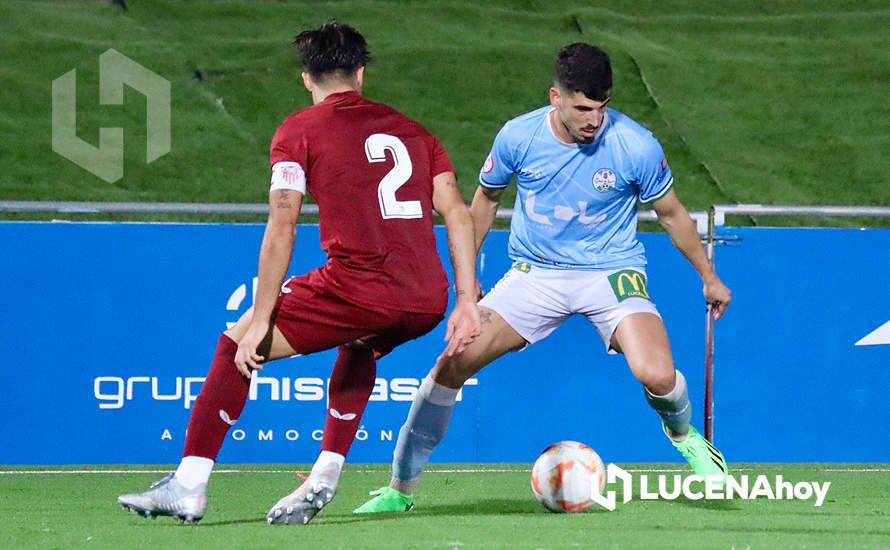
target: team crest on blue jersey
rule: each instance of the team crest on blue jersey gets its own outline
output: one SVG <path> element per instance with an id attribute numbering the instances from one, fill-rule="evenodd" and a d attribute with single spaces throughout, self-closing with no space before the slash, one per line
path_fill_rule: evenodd
<path id="1" fill-rule="evenodd" d="M 593 177 L 593 185 L 598 192 L 606 192 L 615 188 L 616 182 L 616 176 L 613 170 L 606 168 L 602 168 L 597 170 Z"/>

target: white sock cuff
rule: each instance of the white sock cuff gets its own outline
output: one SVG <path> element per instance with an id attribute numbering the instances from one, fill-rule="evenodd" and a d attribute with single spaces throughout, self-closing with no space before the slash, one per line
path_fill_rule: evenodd
<path id="1" fill-rule="evenodd" d="M 318 458 L 313 466 L 310 475 L 321 472 L 325 467 L 332 463 L 336 463 L 338 467 L 338 470 L 342 470 L 345 460 L 345 456 L 340 454 L 329 451 L 321 451 Z"/>
<path id="2" fill-rule="evenodd" d="M 652 393 L 644 386 L 645 391 L 649 397 L 657 400 L 674 401 L 680 398 L 687 390 L 687 384 L 684 376 L 681 371 L 675 369 L 676 376 L 674 388 L 668 393 L 664 395 L 656 395 Z"/>
<path id="3" fill-rule="evenodd" d="M 215 462 L 211 459 L 205 457 L 195 456 L 184 456 L 174 475 L 175 479 L 181 484 L 188 489 L 193 489 L 208 482 Z"/>
<path id="4" fill-rule="evenodd" d="M 438 383 L 432 378 L 428 376 L 424 378 L 418 391 L 422 397 L 431 403 L 438 406 L 450 406 L 454 404 L 460 389 L 449 388 Z"/>

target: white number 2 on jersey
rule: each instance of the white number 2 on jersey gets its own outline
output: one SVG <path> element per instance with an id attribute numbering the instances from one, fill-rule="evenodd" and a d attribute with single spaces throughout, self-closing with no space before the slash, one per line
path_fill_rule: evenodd
<path id="1" fill-rule="evenodd" d="M 365 149 L 367 158 L 370 163 L 385 162 L 387 149 L 391 153 L 394 163 L 393 167 L 380 182 L 378 186 L 378 198 L 382 217 L 385 219 L 398 218 L 404 219 L 423 218 L 421 202 L 417 200 L 409 201 L 400 201 L 396 199 L 396 191 L 409 180 L 412 174 L 413 168 L 407 149 L 402 141 L 394 136 L 386 134 L 373 134 L 365 140 Z"/>

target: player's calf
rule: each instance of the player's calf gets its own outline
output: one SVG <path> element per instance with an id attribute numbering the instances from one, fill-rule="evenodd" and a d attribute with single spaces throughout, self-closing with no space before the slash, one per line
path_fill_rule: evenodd
<path id="1" fill-rule="evenodd" d="M 393 483 L 400 491 L 411 492 L 422 472 L 433 450 L 443 438 L 448 426 L 459 390 L 441 385 L 428 376 L 424 379 L 412 404 L 405 423 L 400 430 L 393 458 Z"/>
<path id="2" fill-rule="evenodd" d="M 462 355 L 448 357 L 443 353 L 437 358 L 436 363 L 427 376 L 438 384 L 451 388 L 461 388 L 465 382 L 477 372 L 480 368 L 469 357 Z"/>

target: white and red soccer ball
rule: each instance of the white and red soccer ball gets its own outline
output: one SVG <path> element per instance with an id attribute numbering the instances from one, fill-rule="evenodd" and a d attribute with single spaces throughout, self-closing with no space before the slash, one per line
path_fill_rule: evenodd
<path id="1" fill-rule="evenodd" d="M 531 486 L 536 499 L 552 512 L 582 512 L 592 507 L 595 503 L 593 494 L 602 495 L 605 483 L 605 467 L 603 461 L 591 447 L 575 441 L 562 441 L 547 447 L 535 461 L 531 475 Z"/>

